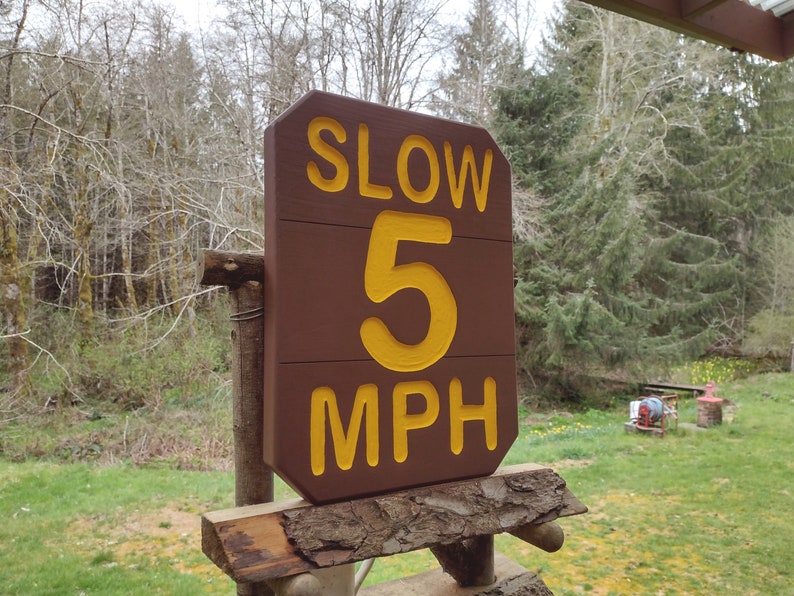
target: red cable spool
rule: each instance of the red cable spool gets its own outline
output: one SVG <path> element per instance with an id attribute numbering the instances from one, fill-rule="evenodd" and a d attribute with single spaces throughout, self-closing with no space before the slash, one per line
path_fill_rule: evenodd
<path id="1" fill-rule="evenodd" d="M 638 409 L 637 420 L 637 425 L 645 427 L 649 427 L 654 423 L 660 420 L 664 411 L 664 406 L 661 400 L 656 397 L 646 397 L 641 402 Z"/>

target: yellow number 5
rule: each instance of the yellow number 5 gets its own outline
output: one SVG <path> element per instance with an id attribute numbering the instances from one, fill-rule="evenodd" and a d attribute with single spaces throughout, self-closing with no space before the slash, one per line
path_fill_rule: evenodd
<path id="1" fill-rule="evenodd" d="M 398 245 L 402 240 L 432 244 L 448 244 L 452 237 L 451 222 L 444 217 L 391 211 L 380 212 L 373 224 L 367 256 L 364 279 L 366 295 L 375 303 L 383 302 L 402 289 L 413 288 L 423 293 L 427 300 L 430 310 L 430 320 L 425 338 L 417 344 L 405 344 L 396 339 L 382 320 L 376 317 L 370 317 L 363 322 L 360 329 L 362 343 L 372 357 L 385 368 L 400 372 L 409 372 L 422 370 L 432 365 L 445 355 L 455 335 L 457 323 L 457 306 L 453 293 L 443 276 L 436 268 L 425 262 L 413 262 L 397 265 L 396 260 Z"/>

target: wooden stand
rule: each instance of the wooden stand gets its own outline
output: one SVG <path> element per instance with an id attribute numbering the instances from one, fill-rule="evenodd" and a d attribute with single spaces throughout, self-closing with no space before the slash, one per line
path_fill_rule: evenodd
<path id="1" fill-rule="evenodd" d="M 449 483 L 326 505 L 312 506 L 301 500 L 251 506 L 206 513 L 202 519 L 202 547 L 205 554 L 235 581 L 243 583 L 273 580 L 379 557 L 428 548 L 436 555 L 445 571 L 461 586 L 486 586 L 505 579 L 496 577 L 494 571 L 493 534 L 509 532 L 546 550 L 555 551 L 562 546 L 563 532 L 554 522 L 557 518 L 585 513 L 587 509 L 567 488 L 563 479 L 550 469 L 531 464 L 503 468 L 489 477 Z"/>
<path id="2" fill-rule="evenodd" d="M 507 532 L 546 551 L 555 553 L 565 541 L 562 528 L 554 522 L 557 518 L 585 513 L 587 509 L 567 488 L 564 480 L 549 468 L 528 464 L 501 469 L 489 476 L 313 507 L 302 499 L 273 504 L 273 473 L 262 464 L 262 352 L 264 329 L 260 318 L 263 306 L 264 256 L 206 250 L 197 267 L 197 279 L 203 285 L 228 285 L 232 296 L 234 397 L 236 508 L 208 513 L 202 517 L 202 552 L 238 583 L 238 595 L 293 595 L 353 596 L 356 591 L 354 566 L 356 562 L 429 547 L 440 563 L 443 570 L 364 589 L 361 593 L 376 596 L 479 594 L 552 594 L 538 577 L 494 552 L 493 534 Z"/>

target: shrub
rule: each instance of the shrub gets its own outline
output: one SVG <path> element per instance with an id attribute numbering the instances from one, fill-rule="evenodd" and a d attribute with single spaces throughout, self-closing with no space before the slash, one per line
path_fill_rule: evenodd
<path id="1" fill-rule="evenodd" d="M 794 316 L 776 314 L 769 310 L 763 310 L 749 320 L 748 329 L 742 344 L 742 350 L 746 355 L 756 358 L 770 357 L 779 358 L 785 358 L 789 356 L 791 348 L 791 343 L 794 338 Z"/>
<path id="2" fill-rule="evenodd" d="M 754 365 L 750 362 L 744 360 L 719 357 L 711 357 L 706 359 L 695 361 L 685 365 L 681 368 L 683 373 L 688 379 L 688 382 L 695 385 L 703 385 L 712 381 L 719 385 L 738 378 L 744 377 L 753 372 Z"/>
<path id="3" fill-rule="evenodd" d="M 42 351 L 32 373 L 39 396 L 39 405 L 59 405 L 80 402 L 117 404 L 126 410 L 147 407 L 157 408 L 165 400 L 185 401 L 194 396 L 209 393 L 226 379 L 230 363 L 230 346 L 228 331 L 228 313 L 219 307 L 210 307 L 192 322 L 165 315 L 121 322 L 97 318 L 94 327 L 95 335 L 82 343 L 74 332 L 74 322 L 68 313 L 42 309 L 36 313 L 36 328 L 40 329 Z"/>

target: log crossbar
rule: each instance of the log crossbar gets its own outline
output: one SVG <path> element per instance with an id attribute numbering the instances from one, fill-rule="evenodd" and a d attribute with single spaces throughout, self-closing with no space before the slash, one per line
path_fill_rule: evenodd
<path id="1" fill-rule="evenodd" d="M 249 253 L 244 253 L 205 249 L 202 253 L 201 258 L 196 261 L 196 280 L 201 285 L 222 285 L 232 287 L 236 287 L 248 281 L 264 282 L 264 256 L 263 252 Z"/>
<path id="2" fill-rule="evenodd" d="M 587 509 L 568 489 L 564 480 L 551 469 L 533 464 L 504 467 L 487 477 L 454 482 L 318 506 L 299 500 L 261 504 L 206 513 L 202 518 L 202 550 L 213 562 L 237 582 L 260 582 L 368 559 L 426 548 L 436 549 L 479 537 L 509 532 L 551 552 L 562 545 L 562 532 L 549 523 L 558 518 L 585 513 Z"/>

